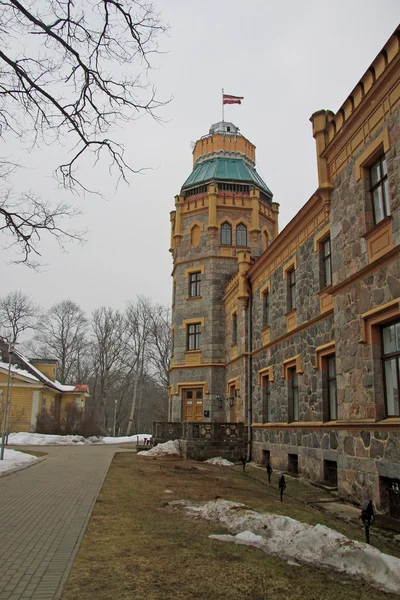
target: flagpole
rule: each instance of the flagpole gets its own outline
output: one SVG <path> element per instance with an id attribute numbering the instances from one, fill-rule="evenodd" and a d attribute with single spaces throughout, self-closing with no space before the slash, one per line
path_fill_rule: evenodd
<path id="1" fill-rule="evenodd" d="M 224 105 L 223 98 L 224 94 L 224 90 L 222 87 L 222 122 L 224 122 Z"/>

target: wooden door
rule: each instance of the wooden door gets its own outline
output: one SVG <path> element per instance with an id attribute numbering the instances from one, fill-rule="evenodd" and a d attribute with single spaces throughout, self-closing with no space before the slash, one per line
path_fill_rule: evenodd
<path id="1" fill-rule="evenodd" d="M 203 421 L 203 389 L 184 389 L 184 421 Z"/>

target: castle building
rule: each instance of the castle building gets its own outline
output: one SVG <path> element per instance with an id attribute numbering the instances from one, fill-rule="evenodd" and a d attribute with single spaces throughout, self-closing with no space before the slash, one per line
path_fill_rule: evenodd
<path id="1" fill-rule="evenodd" d="M 193 152 L 193 170 L 175 200 L 175 211 L 171 213 L 171 251 L 173 255 L 173 336 L 169 396 L 169 423 L 195 424 L 190 433 L 207 444 L 215 434 L 215 424 L 224 424 L 225 432 L 237 431 L 234 424 L 241 424 L 248 433 L 236 445 L 248 443 L 248 455 L 260 463 L 270 462 L 273 468 L 299 474 L 314 481 L 326 481 L 338 486 L 340 496 L 359 502 L 371 497 L 378 508 L 400 518 L 400 29 L 396 30 L 337 112 L 322 110 L 310 116 L 316 145 L 319 186 L 286 227 L 278 233 L 278 204 L 255 168 L 255 146 L 231 123 L 221 122 L 212 126 L 209 133 L 196 142 Z"/>

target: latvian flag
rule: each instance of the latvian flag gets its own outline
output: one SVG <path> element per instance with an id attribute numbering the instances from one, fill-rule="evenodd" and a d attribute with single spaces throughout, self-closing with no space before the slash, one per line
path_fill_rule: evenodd
<path id="1" fill-rule="evenodd" d="M 244 97 L 240 97 L 231 95 L 223 94 L 223 104 L 241 104 L 241 99 L 242 101 Z"/>

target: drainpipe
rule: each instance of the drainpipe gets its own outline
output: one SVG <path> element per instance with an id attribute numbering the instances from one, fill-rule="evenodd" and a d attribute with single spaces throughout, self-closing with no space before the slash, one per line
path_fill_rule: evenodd
<path id="1" fill-rule="evenodd" d="M 247 384 L 248 388 L 247 392 L 248 400 L 248 430 L 247 453 L 247 462 L 250 462 L 251 458 L 251 451 L 252 433 L 251 429 L 252 417 L 252 354 L 251 356 L 252 348 L 252 290 L 250 286 L 250 292 L 249 299 L 247 307 L 248 335 L 248 340 L 247 349 L 248 353 L 247 360 L 247 369 L 248 373 Z M 250 285 L 250 281 L 248 281 L 249 287 Z"/>

